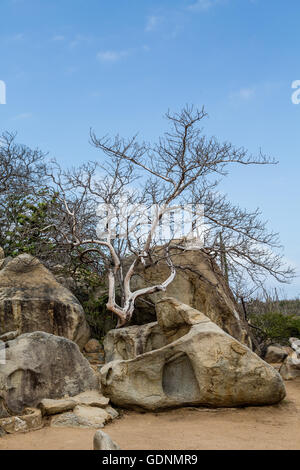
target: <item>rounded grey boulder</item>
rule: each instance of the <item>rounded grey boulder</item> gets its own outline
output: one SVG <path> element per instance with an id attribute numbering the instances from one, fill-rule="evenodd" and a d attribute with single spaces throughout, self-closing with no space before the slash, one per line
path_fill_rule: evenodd
<path id="1" fill-rule="evenodd" d="M 5 417 L 11 414 L 19 414 L 27 407 L 36 407 L 44 398 L 57 399 L 67 395 L 71 397 L 87 390 L 97 389 L 99 384 L 98 378 L 88 362 L 81 353 L 77 344 L 65 338 L 42 332 L 34 332 L 21 335 L 14 340 L 6 342 L 6 359 L 4 364 L 0 364 L 0 417 Z"/>

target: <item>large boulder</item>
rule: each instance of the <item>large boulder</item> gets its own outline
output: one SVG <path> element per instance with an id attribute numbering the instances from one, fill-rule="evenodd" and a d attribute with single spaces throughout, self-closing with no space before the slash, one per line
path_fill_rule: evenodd
<path id="1" fill-rule="evenodd" d="M 156 307 L 158 323 L 155 327 L 165 339 L 165 345 L 157 349 L 149 350 L 131 359 L 115 360 L 106 364 L 101 370 L 102 393 L 110 398 L 113 404 L 126 408 L 154 410 L 190 405 L 191 406 L 201 405 L 219 407 L 230 407 L 248 405 L 269 405 L 277 403 L 285 397 L 285 389 L 282 379 L 276 370 L 261 359 L 247 347 L 225 332 L 205 315 L 173 298 L 167 298 L 158 302 Z M 150 334 L 154 327 L 138 331 L 135 326 L 135 332 L 140 343 L 147 344 L 147 337 L 141 336 Z M 114 332 L 114 341 L 119 334 L 122 342 L 126 337 L 121 329 Z M 119 354 L 127 348 L 119 348 Z"/>
<path id="2" fill-rule="evenodd" d="M 37 331 L 43 331 L 67 338 L 77 343 L 82 350 L 89 338 L 90 334 L 83 309 L 73 294 L 67 289 L 59 284 L 50 272 L 38 259 L 26 254 L 23 254 L 12 260 L 0 271 L 0 336 L 8 332 L 17 330 L 19 334 Z"/>
<path id="3" fill-rule="evenodd" d="M 279 363 L 283 362 L 288 355 L 287 348 L 279 346 L 273 345 L 272 345 L 267 348 L 266 354 L 264 358 L 265 361 L 269 363 Z"/>
<path id="4" fill-rule="evenodd" d="M 158 292 L 147 296 L 137 300 L 136 307 L 136 317 L 137 323 L 141 323 L 150 322 L 155 320 L 155 305 L 157 301 L 166 296 L 174 297 L 183 303 L 189 305 L 202 312 L 215 323 L 226 332 L 244 344 L 251 347 L 251 342 L 246 324 L 232 293 L 225 279 L 217 265 L 210 256 L 200 250 L 186 250 L 172 254 L 172 259 L 177 271 L 175 279 L 167 288 L 166 292 Z M 132 290 L 150 285 L 154 285 L 165 280 L 170 274 L 168 265 L 163 260 L 152 266 L 146 267 L 140 266 L 132 280 Z"/>
<path id="5" fill-rule="evenodd" d="M 6 343 L 6 362 L 0 366 L 0 417 L 5 417 L 11 414 L 19 414 L 27 407 L 35 407 L 45 398 L 55 399 L 62 398 L 66 395 L 71 397 L 88 390 L 97 389 L 99 385 L 99 380 L 87 361 L 81 353 L 78 346 L 70 340 L 43 332 L 34 332 L 21 335 L 14 340 Z"/>

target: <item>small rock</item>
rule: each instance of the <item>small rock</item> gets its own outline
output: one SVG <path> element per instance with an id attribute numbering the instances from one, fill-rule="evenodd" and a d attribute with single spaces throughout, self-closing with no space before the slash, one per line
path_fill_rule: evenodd
<path id="1" fill-rule="evenodd" d="M 82 405 L 101 408 L 105 408 L 108 404 L 109 402 L 109 398 L 107 398 L 102 395 L 96 390 L 90 390 L 77 395 L 71 398 L 79 405 Z"/>
<path id="2" fill-rule="evenodd" d="M 77 405 L 73 412 L 64 413 L 58 416 L 53 417 L 51 421 L 51 427 L 70 427 L 93 428 L 99 428 L 104 427 L 105 424 L 112 420 L 111 415 L 103 409 L 94 407 L 85 406 Z"/>
<path id="3" fill-rule="evenodd" d="M 292 349 L 296 352 L 299 357 L 300 355 L 300 340 L 297 338 L 293 338 L 293 337 L 289 339 L 290 344 Z"/>
<path id="4" fill-rule="evenodd" d="M 82 420 L 78 417 L 72 412 L 67 412 L 59 415 L 55 416 L 51 419 L 50 426 L 53 427 L 72 427 L 70 428 L 77 427 L 86 428 L 90 427 L 88 422 Z"/>
<path id="5" fill-rule="evenodd" d="M 0 438 L 4 436 L 5 434 L 6 436 L 6 433 L 3 428 L 0 427 Z"/>
<path id="6" fill-rule="evenodd" d="M 90 364 L 99 365 L 104 363 L 104 359 L 102 354 L 100 353 L 84 353 L 84 354 L 86 358 L 90 363 Z"/>
<path id="7" fill-rule="evenodd" d="M 95 434 L 93 443 L 94 445 L 94 450 L 120 450 L 120 447 L 113 441 L 112 440 L 109 435 L 100 430 L 98 430 Z"/>
<path id="8" fill-rule="evenodd" d="M 65 412 L 68 411 L 73 410 L 77 404 L 75 400 L 69 399 L 62 399 L 58 400 L 52 399 L 44 399 L 40 402 L 39 407 L 41 410 L 43 415 L 52 415 Z"/>
<path id="9" fill-rule="evenodd" d="M 97 353 L 101 352 L 102 349 L 98 340 L 94 339 L 90 339 L 87 344 L 86 344 L 84 348 L 85 352 L 90 353 Z"/>
<path id="10" fill-rule="evenodd" d="M 292 380 L 300 376 L 300 360 L 297 356 L 297 352 L 293 352 L 291 355 L 286 358 L 282 365 L 280 369 L 280 374 L 284 380 Z"/>
<path id="11" fill-rule="evenodd" d="M 279 363 L 284 361 L 288 354 L 287 354 L 286 350 L 280 347 L 274 346 L 269 346 L 267 349 L 266 355 L 264 359 L 266 362 L 271 363 Z"/>
<path id="12" fill-rule="evenodd" d="M 97 426 L 99 423 L 99 425 L 103 425 L 112 420 L 112 417 L 106 410 L 99 408 L 94 407 L 79 405 L 78 404 L 74 410 L 74 414 L 79 417 L 85 419 L 91 423 L 91 424 Z"/>
<path id="13" fill-rule="evenodd" d="M 118 416 L 119 418 L 119 413 L 113 408 L 111 406 L 107 406 L 105 409 L 105 410 L 112 418 L 113 419 L 117 418 Z"/>
<path id="14" fill-rule="evenodd" d="M 289 337 L 289 341 L 291 345 L 295 343 L 297 346 L 300 346 L 300 339 L 295 337 L 291 337 L 290 339 Z"/>
<path id="15" fill-rule="evenodd" d="M 32 408 L 28 408 L 24 410 L 24 414 L 19 416 L 12 416 L 0 419 L 0 430 L 2 429 L 5 433 L 12 434 L 22 432 L 26 432 L 39 429 L 43 426 L 41 411 L 37 409 Z"/>

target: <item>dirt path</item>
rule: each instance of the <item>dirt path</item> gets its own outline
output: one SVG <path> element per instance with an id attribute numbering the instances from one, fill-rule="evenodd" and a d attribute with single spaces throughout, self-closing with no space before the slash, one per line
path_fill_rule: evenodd
<path id="1" fill-rule="evenodd" d="M 207 449 L 300 449 L 300 380 L 286 383 L 287 397 L 282 404 L 271 407 L 255 407 L 240 409 L 224 409 L 212 410 L 189 408 L 157 413 L 150 413 L 142 414 L 134 412 L 126 412 L 123 417 L 106 426 L 105 430 L 120 446 L 124 450 L 138 449 L 153 450 L 180 449 L 184 450 Z M 92 449 L 94 430 L 45 427 L 41 430 L 25 434 L 13 435 L 8 435 L 0 439 L 0 450 L 34 449 L 50 449 L 67 450 L 78 449 L 87 450 Z"/>

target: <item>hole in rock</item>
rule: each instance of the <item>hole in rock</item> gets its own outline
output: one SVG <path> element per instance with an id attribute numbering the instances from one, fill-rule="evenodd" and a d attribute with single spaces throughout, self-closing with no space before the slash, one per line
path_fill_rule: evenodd
<path id="1" fill-rule="evenodd" d="M 176 357 L 164 365 L 162 384 L 165 394 L 173 398 L 177 398 L 186 401 L 191 401 L 196 400 L 199 395 L 199 387 L 195 375 L 192 364 L 189 358 L 185 353 L 179 357 Z"/>

